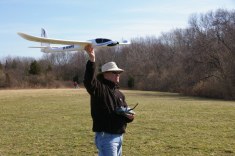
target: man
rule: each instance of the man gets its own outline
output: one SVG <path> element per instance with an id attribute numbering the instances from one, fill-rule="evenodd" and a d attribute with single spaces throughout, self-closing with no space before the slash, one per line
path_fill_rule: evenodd
<path id="1" fill-rule="evenodd" d="M 97 147 L 100 156 L 122 156 L 122 150 L 123 132 L 124 134 L 126 129 L 127 123 L 134 121 L 134 115 L 127 113 L 121 114 L 116 111 L 119 108 L 127 108 L 127 105 L 125 101 L 125 96 L 118 90 L 118 86 L 120 75 L 123 71 L 122 69 L 118 68 L 115 62 L 111 62 L 107 63 L 102 66 L 102 72 L 96 76 L 95 73 L 96 69 L 95 58 L 95 53 L 93 47 L 89 45 L 85 47 L 85 50 L 89 56 L 89 59 L 86 65 L 86 69 L 84 79 L 84 85 L 90 95 L 91 99 L 90 103 L 91 107 L 91 114 L 93 121 L 93 128 L 92 128 L 95 133 L 95 143 Z"/>

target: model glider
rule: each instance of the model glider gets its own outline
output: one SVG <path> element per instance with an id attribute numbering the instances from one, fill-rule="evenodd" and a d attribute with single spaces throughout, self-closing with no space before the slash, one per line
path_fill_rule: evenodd
<path id="1" fill-rule="evenodd" d="M 19 35 L 23 38 L 30 41 L 39 42 L 41 43 L 41 46 L 33 47 L 29 47 L 32 48 L 40 48 L 42 52 L 47 53 L 56 52 L 60 52 L 75 51 L 84 50 L 84 47 L 89 44 L 90 44 L 94 47 L 117 46 L 115 45 L 125 45 L 130 44 L 129 42 L 125 40 L 121 42 L 116 41 L 109 39 L 103 38 L 99 38 L 93 39 L 86 41 L 80 41 L 66 40 L 47 38 L 47 36 L 46 31 L 43 29 L 41 29 L 41 37 L 34 36 L 19 32 L 18 31 L 18 35 Z M 68 46 L 57 47 L 53 47 L 49 44 L 59 44 L 66 45 Z"/>

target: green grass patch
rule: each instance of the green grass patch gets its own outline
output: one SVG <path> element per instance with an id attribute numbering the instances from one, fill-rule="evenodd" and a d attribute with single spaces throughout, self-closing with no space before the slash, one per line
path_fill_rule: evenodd
<path id="1" fill-rule="evenodd" d="M 139 105 L 135 110 L 137 114 L 134 122 L 128 125 L 127 132 L 124 136 L 123 155 L 128 156 L 137 155 L 135 156 L 170 155 L 218 155 L 235 156 L 235 101 L 225 101 L 182 96 L 177 94 L 169 93 L 137 91 L 123 91 L 126 96 L 127 101 L 132 107 L 138 101 Z M 83 156 L 97 155 L 97 151 L 94 143 L 94 134 L 91 130 L 92 122 L 90 115 L 89 94 L 83 89 L 40 89 L 36 90 L 0 90 L 0 156 L 19 155 L 76 155 Z"/>

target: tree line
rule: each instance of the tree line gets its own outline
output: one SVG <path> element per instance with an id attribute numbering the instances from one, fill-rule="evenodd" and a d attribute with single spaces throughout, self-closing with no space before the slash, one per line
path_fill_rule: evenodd
<path id="1" fill-rule="evenodd" d="M 119 66 L 125 70 L 121 78 L 121 86 L 127 88 L 143 90 L 153 90 L 175 92 L 183 93 L 188 95 L 192 95 L 217 98 L 231 99 L 235 99 L 235 10 L 230 11 L 222 9 L 209 12 L 205 14 L 193 15 L 189 18 L 189 26 L 184 29 L 176 29 L 166 33 L 162 33 L 160 37 L 152 36 L 134 38 L 129 46 L 121 47 L 101 48 L 96 50 L 96 61 L 99 69 L 104 62 L 115 61 Z M 88 58 L 85 52 L 68 53 L 60 53 L 44 54 L 42 58 L 36 60 L 32 58 L 12 57 L 8 57 L 0 61 L 0 88 L 48 88 L 69 87 L 75 81 L 82 85 L 85 67 Z"/>

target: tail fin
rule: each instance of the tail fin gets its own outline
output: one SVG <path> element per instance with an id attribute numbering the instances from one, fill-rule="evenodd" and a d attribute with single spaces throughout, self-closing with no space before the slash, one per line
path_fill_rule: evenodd
<path id="1" fill-rule="evenodd" d="M 46 38 L 47 38 L 47 34 L 45 30 L 46 29 L 41 28 L 41 37 Z M 48 43 L 41 43 L 41 46 L 44 47 L 50 47 L 50 44 Z M 43 52 L 44 52 L 42 48 L 41 50 Z"/>
<path id="2" fill-rule="evenodd" d="M 41 28 L 41 37 L 46 38 L 47 38 L 47 36 L 46 32 L 44 28 Z"/>

